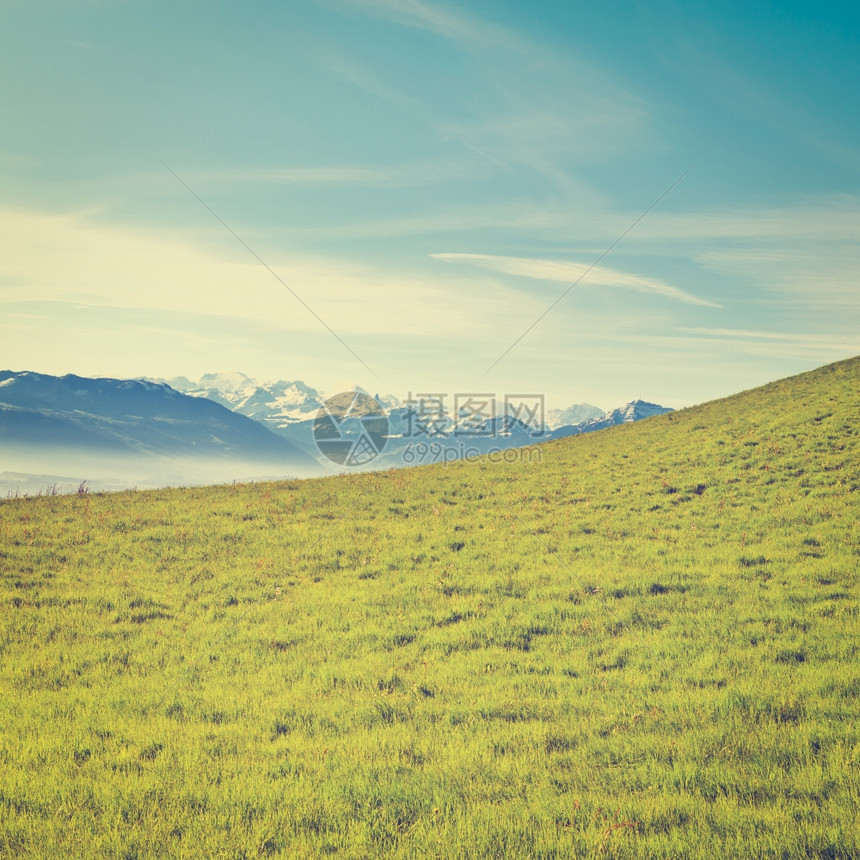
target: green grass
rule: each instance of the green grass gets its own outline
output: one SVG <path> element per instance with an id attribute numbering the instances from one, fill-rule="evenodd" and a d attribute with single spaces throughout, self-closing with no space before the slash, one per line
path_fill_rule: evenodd
<path id="1" fill-rule="evenodd" d="M 470 462 L 302 482 L 13 500 L 0 502 L 0 857 L 209 858 L 303 857 L 374 858 L 851 858 L 860 856 L 858 573 L 860 569 L 860 360 L 854 359 L 721 401 L 632 425 L 543 445 L 517 463 Z"/>

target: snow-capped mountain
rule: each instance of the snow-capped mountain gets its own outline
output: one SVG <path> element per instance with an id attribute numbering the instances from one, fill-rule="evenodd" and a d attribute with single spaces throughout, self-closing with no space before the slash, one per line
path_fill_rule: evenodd
<path id="1" fill-rule="evenodd" d="M 601 428 L 625 423 L 629 423 L 673 411 L 672 409 L 638 399 L 623 406 L 606 413 L 603 417 L 595 421 Z"/>
<path id="2" fill-rule="evenodd" d="M 444 403 L 373 395 L 356 386 L 352 390 L 363 397 L 361 410 L 326 430 L 325 395 L 301 381 L 261 383 L 241 373 L 207 374 L 195 382 L 184 377 L 161 380 L 88 379 L 72 375 L 55 377 L 34 373 L 0 372 L 0 471 L 0 477 L 14 473 L 79 475 L 105 487 L 182 483 L 217 482 L 260 473 L 264 465 L 269 476 L 325 473 L 346 461 L 332 461 L 328 448 L 361 444 L 363 453 L 350 465 L 378 469 L 457 459 L 505 450 L 639 420 L 672 410 L 639 399 L 609 412 L 549 430 L 552 424 L 600 411 L 585 403 L 549 413 L 540 427 L 542 415 L 533 403 L 514 404 L 475 396 Z"/>
<path id="3" fill-rule="evenodd" d="M 291 424 L 311 419 L 318 413 L 324 399 L 322 394 L 300 380 L 290 382 L 283 380 L 261 383 L 239 372 L 205 374 L 195 383 L 184 377 L 158 380 L 187 395 L 212 400 L 238 413 L 261 422 L 274 431 L 283 430 Z"/>
<path id="4" fill-rule="evenodd" d="M 444 402 L 410 396 L 404 402 L 391 395 L 372 395 L 357 384 L 345 389 L 374 399 L 389 423 L 383 455 L 373 460 L 372 469 L 408 464 L 403 454 L 416 446 L 429 445 L 459 451 L 478 453 L 530 445 L 543 440 L 588 432 L 670 411 L 663 407 L 637 400 L 606 413 L 591 404 L 579 403 L 562 410 L 549 410 L 544 417 L 535 406 L 492 399 L 458 400 L 456 396 Z M 239 372 L 205 374 L 196 383 L 184 377 L 159 380 L 191 396 L 209 399 L 264 425 L 322 463 L 325 461 L 315 437 L 319 430 L 317 422 L 327 395 L 301 381 L 259 382 Z M 360 428 L 344 425 L 343 433 L 360 432 Z"/>
<path id="5" fill-rule="evenodd" d="M 638 399 L 623 406 L 610 411 L 597 418 L 576 424 L 556 428 L 551 434 L 551 438 L 561 438 L 567 436 L 596 431 L 620 424 L 629 423 L 673 411 L 672 409 Z"/>
<path id="6" fill-rule="evenodd" d="M 605 414 L 602 409 L 587 403 L 579 403 L 562 410 L 554 409 L 548 410 L 546 414 L 546 424 L 550 431 L 565 426 L 581 424 L 588 421 L 602 418 Z"/>

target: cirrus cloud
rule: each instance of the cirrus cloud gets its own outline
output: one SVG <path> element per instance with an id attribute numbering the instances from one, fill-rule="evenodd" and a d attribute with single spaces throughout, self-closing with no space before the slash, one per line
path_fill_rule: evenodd
<path id="1" fill-rule="evenodd" d="M 657 279 L 605 267 L 576 262 L 478 254 L 456 253 L 436 253 L 429 256 L 451 263 L 460 263 L 520 277 L 571 284 L 581 281 L 602 286 L 624 288 L 658 295 L 689 304 L 717 308 L 718 304 L 687 292 Z"/>

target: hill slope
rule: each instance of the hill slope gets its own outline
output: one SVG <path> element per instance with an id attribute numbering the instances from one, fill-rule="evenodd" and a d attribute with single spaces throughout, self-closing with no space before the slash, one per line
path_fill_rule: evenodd
<path id="1" fill-rule="evenodd" d="M 860 688 L 857 513 L 860 499 L 860 359 L 853 359 L 721 401 L 517 452 L 518 462 L 480 461 L 301 482 L 2 502 L 0 704 L 0 853 L 63 856 L 518 857 L 850 858 L 860 855 L 856 818 Z"/>

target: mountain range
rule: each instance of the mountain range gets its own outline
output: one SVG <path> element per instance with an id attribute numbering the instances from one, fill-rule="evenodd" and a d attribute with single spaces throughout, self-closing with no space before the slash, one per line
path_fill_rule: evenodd
<path id="1" fill-rule="evenodd" d="M 292 423 L 312 419 L 317 414 L 325 398 L 320 392 L 301 381 L 290 382 L 282 380 L 269 383 L 260 383 L 239 372 L 205 374 L 195 383 L 184 377 L 153 380 L 145 380 L 166 384 L 175 390 L 193 397 L 209 399 L 237 413 L 263 423 L 271 430 L 280 430 Z"/>
<path id="2" fill-rule="evenodd" d="M 241 373 L 209 373 L 194 382 L 185 377 L 127 380 L 0 371 L 0 491 L 39 492 L 56 485 L 72 486 L 89 477 L 94 489 L 220 482 L 261 477 L 292 477 L 324 474 L 343 465 L 375 469 L 414 465 L 506 450 L 639 420 L 671 410 L 639 400 L 605 413 L 588 403 L 540 414 L 519 412 L 511 405 L 486 400 L 478 410 L 466 405 L 428 407 L 415 399 L 402 402 L 392 395 L 370 395 L 358 387 L 353 391 L 378 415 L 376 440 L 368 440 L 366 423 L 354 415 L 334 431 L 343 434 L 341 449 L 363 445 L 361 457 L 330 461 L 318 440 L 327 397 L 301 380 L 261 383 Z"/>
<path id="3" fill-rule="evenodd" d="M 313 419 L 326 400 L 327 395 L 300 380 L 292 381 L 260 382 L 238 372 L 204 374 L 196 383 L 184 377 L 146 380 L 165 384 L 182 393 L 215 401 L 238 413 L 262 422 L 274 430 L 283 430 L 291 425 Z M 641 400 L 634 401 L 607 412 L 592 404 L 579 403 L 562 410 L 554 409 L 546 411 L 541 429 L 549 436 L 565 436 L 638 420 L 672 410 Z M 410 401 L 404 402 L 393 396 L 376 394 L 374 398 L 388 414 L 407 414 L 410 410 Z M 450 430 L 457 423 L 450 415 L 450 411 L 445 411 L 442 420 Z M 501 415 L 504 411 L 503 405 L 497 402 L 495 412 Z"/>
<path id="4" fill-rule="evenodd" d="M 608 412 L 588 403 L 577 403 L 563 410 L 548 410 L 541 420 L 540 414 L 525 421 L 510 405 L 489 401 L 487 417 L 480 417 L 464 409 L 457 410 L 443 405 L 424 414 L 425 405 L 415 400 L 402 401 L 392 395 L 372 396 L 389 421 L 385 449 L 367 465 L 373 468 L 386 468 L 467 456 L 520 447 L 549 439 L 585 433 L 671 411 L 672 410 L 639 399 Z M 184 377 L 150 380 L 168 385 L 191 396 L 209 399 L 262 423 L 312 457 L 319 457 L 319 450 L 314 435 L 315 421 L 326 400 L 326 395 L 302 381 L 259 382 L 239 372 L 205 374 L 195 382 Z M 352 431 L 360 433 L 362 428 L 350 426 Z M 356 392 L 368 394 L 357 387 Z"/>
<path id="5" fill-rule="evenodd" d="M 260 382 L 240 372 L 204 374 L 196 383 L 183 376 L 146 380 L 165 384 L 182 393 L 213 400 L 239 413 L 263 422 L 273 430 L 283 429 L 291 424 L 314 418 L 327 396 L 301 380 L 293 381 Z M 551 431 L 564 427 L 582 425 L 589 421 L 602 419 L 608 414 L 598 407 L 587 403 L 579 403 L 562 410 L 556 409 L 548 410 L 544 417 L 544 430 Z M 375 398 L 387 412 L 410 405 L 391 395 L 375 394 Z M 496 404 L 496 412 L 504 413 L 503 404 Z M 449 424 L 455 423 L 446 417 Z"/>

